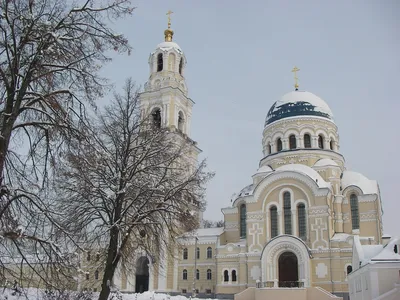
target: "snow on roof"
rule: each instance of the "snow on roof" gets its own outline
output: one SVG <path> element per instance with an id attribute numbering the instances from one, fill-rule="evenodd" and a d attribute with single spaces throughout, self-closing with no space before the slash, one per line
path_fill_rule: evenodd
<path id="1" fill-rule="evenodd" d="M 223 227 L 217 227 L 215 228 L 204 228 L 198 229 L 189 234 L 191 235 L 200 237 L 211 236 L 217 236 L 223 233 L 224 229 Z"/>
<path id="2" fill-rule="evenodd" d="M 356 186 L 360 188 L 364 194 L 378 194 L 378 188 L 377 181 L 368 179 L 368 178 L 361 174 L 357 172 L 347 170 L 343 172 L 343 176 L 341 181 L 342 187 L 343 190 L 347 188 L 349 186 Z"/>
<path id="3" fill-rule="evenodd" d="M 331 239 L 332 241 L 343 242 L 347 242 L 348 238 L 351 237 L 352 237 L 352 235 L 344 233 L 335 233 Z"/>
<path id="4" fill-rule="evenodd" d="M 261 167 L 257 170 L 256 174 L 261 173 L 263 173 L 272 172 L 273 170 L 270 166 L 266 165 Z"/>
<path id="5" fill-rule="evenodd" d="M 400 249 L 400 238 L 398 237 L 393 237 L 385 247 L 383 247 L 382 251 L 374 255 L 371 259 L 371 261 L 389 261 L 387 260 L 394 261 L 399 261 L 400 263 L 400 253 L 399 255 Z M 397 249 L 397 254 L 395 251 L 395 244 Z"/>
<path id="6" fill-rule="evenodd" d="M 266 119 L 265 126 L 277 120 L 288 117 L 301 116 L 312 116 L 323 117 L 328 119 L 333 120 L 333 114 L 327 103 L 323 100 L 317 96 L 309 92 L 305 91 L 291 91 L 283 96 L 282 98 L 274 103 L 268 112 Z"/>
<path id="7" fill-rule="evenodd" d="M 180 53 L 182 53 L 182 51 L 180 47 L 177 43 L 173 42 L 163 42 L 159 44 L 158 44 L 156 49 L 160 49 L 164 51 L 167 51 L 171 49 L 174 49 Z"/>
<path id="8" fill-rule="evenodd" d="M 362 245 L 361 247 L 363 252 L 363 256 L 361 260 L 360 258 L 361 265 L 364 265 L 368 263 L 371 259 L 373 257 L 379 253 L 383 249 L 383 245 Z"/>
<path id="9" fill-rule="evenodd" d="M 333 166 L 338 166 L 338 164 L 334 161 L 332 159 L 326 158 L 325 158 L 318 160 L 314 165 L 314 167 Z"/>
<path id="10" fill-rule="evenodd" d="M 253 184 L 251 184 L 245 187 L 239 192 L 238 197 L 242 197 L 247 196 L 252 194 L 254 189 L 253 186 Z"/>
<path id="11" fill-rule="evenodd" d="M 287 164 L 276 169 L 276 172 L 291 171 L 301 173 L 308 176 L 316 182 L 319 187 L 324 188 L 329 188 L 331 187 L 330 183 L 327 183 L 316 171 L 309 167 L 305 165 L 299 164 Z"/>

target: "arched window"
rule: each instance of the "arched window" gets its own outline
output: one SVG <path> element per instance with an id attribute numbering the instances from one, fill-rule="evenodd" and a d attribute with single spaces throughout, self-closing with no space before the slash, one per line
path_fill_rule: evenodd
<path id="1" fill-rule="evenodd" d="M 236 282 L 237 281 L 237 277 L 236 270 L 232 270 L 232 282 Z"/>
<path id="2" fill-rule="evenodd" d="M 280 150 L 281 152 L 283 147 L 282 146 L 282 142 L 281 138 L 278 138 L 277 141 L 277 149 L 278 153 Z"/>
<path id="3" fill-rule="evenodd" d="M 96 280 L 100 279 L 99 278 L 99 273 L 96 269 L 95 274 L 96 275 L 94 275 Z"/>
<path id="4" fill-rule="evenodd" d="M 268 154 L 271 154 L 272 150 L 271 148 L 271 144 L 269 143 L 268 142 L 267 147 Z"/>
<path id="5" fill-rule="evenodd" d="M 309 134 L 305 134 L 304 137 L 304 147 L 307 148 L 311 148 L 311 138 Z"/>
<path id="6" fill-rule="evenodd" d="M 163 69 L 163 57 L 162 53 L 159 53 L 157 57 L 157 72 L 162 71 Z"/>
<path id="7" fill-rule="evenodd" d="M 159 108 L 155 108 L 152 112 L 151 117 L 152 115 L 152 121 L 155 127 L 157 128 L 161 128 L 161 110 Z"/>
<path id="8" fill-rule="evenodd" d="M 283 206 L 284 210 L 284 214 L 285 234 L 292 234 L 291 211 L 291 201 L 290 194 L 289 192 L 285 192 L 283 195 L 284 204 Z"/>
<path id="9" fill-rule="evenodd" d="M 303 240 L 305 241 L 307 237 L 306 230 L 306 216 L 305 205 L 302 203 L 300 203 L 297 207 L 298 213 L 297 211 L 298 219 L 299 237 Z"/>
<path id="10" fill-rule="evenodd" d="M 188 259 L 188 250 L 189 249 L 185 248 L 183 250 L 183 259 L 186 260 Z"/>
<path id="11" fill-rule="evenodd" d="M 240 238 L 246 238 L 246 205 L 244 204 L 243 203 L 240 207 Z"/>
<path id="12" fill-rule="evenodd" d="M 187 280 L 188 276 L 187 275 L 187 271 L 188 270 L 184 269 L 182 274 L 182 278 L 183 280 Z"/>
<path id="13" fill-rule="evenodd" d="M 199 280 L 200 278 L 200 273 L 198 269 L 196 269 L 196 280 Z"/>
<path id="14" fill-rule="evenodd" d="M 273 238 L 277 236 L 278 234 L 278 221 L 277 208 L 276 206 L 272 206 L 270 209 L 270 213 L 271 229 L 271 238 Z"/>
<path id="15" fill-rule="evenodd" d="M 289 138 L 289 148 L 292 149 L 296 149 L 296 139 L 295 135 L 290 135 Z"/>
<path id="16" fill-rule="evenodd" d="M 89 273 L 86 273 L 86 280 L 89 280 L 90 278 Z"/>
<path id="17" fill-rule="evenodd" d="M 207 280 L 212 280 L 212 273 L 211 269 L 208 269 L 207 272 Z"/>
<path id="18" fill-rule="evenodd" d="M 168 57 L 168 70 L 171 71 L 175 71 L 175 65 L 176 57 L 174 53 L 170 53 Z"/>
<path id="19" fill-rule="evenodd" d="M 87 261 L 90 261 L 91 259 L 91 254 L 89 251 L 87 254 Z"/>
<path id="20" fill-rule="evenodd" d="M 184 132 L 184 117 L 182 111 L 179 111 L 178 116 L 178 130 L 181 130 L 179 131 Z"/>
<path id="21" fill-rule="evenodd" d="M 318 146 L 320 149 L 324 149 L 324 139 L 322 135 L 319 135 L 318 138 Z"/>
<path id="22" fill-rule="evenodd" d="M 179 68 L 179 72 L 182 76 L 183 64 L 183 58 L 180 59 Z"/>
<path id="23" fill-rule="evenodd" d="M 211 259 L 212 257 L 212 249 L 213 248 L 209 247 L 207 249 L 207 259 Z"/>
<path id="24" fill-rule="evenodd" d="M 200 259 L 200 249 L 198 246 L 196 249 L 196 258 L 199 259 Z"/>
<path id="25" fill-rule="evenodd" d="M 330 149 L 333 150 L 334 150 L 334 142 L 335 142 L 332 138 L 330 141 Z"/>
<path id="26" fill-rule="evenodd" d="M 394 253 L 398 254 L 398 245 L 396 245 L 398 244 L 394 245 Z"/>
<path id="27" fill-rule="evenodd" d="M 352 267 L 353 266 L 349 265 L 347 267 L 347 274 L 350 274 L 352 271 Z"/>
<path id="28" fill-rule="evenodd" d="M 228 270 L 225 270 L 224 273 L 224 282 L 229 282 L 229 274 Z"/>
<path id="29" fill-rule="evenodd" d="M 352 224 L 352 229 L 359 229 L 359 217 L 358 200 L 356 194 L 351 194 L 350 199 L 351 212 Z"/>

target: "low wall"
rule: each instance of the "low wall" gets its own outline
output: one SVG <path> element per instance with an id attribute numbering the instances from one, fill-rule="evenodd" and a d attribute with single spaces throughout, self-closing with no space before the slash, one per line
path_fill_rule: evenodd
<path id="1" fill-rule="evenodd" d="M 245 290 L 241 292 L 234 295 L 234 300 L 250 300 L 255 299 L 255 295 L 256 289 L 255 287 L 250 287 Z"/>
<path id="2" fill-rule="evenodd" d="M 244 291 L 235 295 L 233 300 L 263 300 L 267 299 L 280 300 L 289 300 L 293 299 L 300 300 L 343 300 L 343 297 L 338 297 L 330 293 L 319 287 L 299 288 L 256 288 L 252 287 L 247 289 Z"/>

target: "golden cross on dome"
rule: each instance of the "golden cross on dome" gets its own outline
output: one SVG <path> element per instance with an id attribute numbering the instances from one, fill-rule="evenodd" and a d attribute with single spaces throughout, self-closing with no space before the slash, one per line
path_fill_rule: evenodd
<path id="1" fill-rule="evenodd" d="M 171 24 L 171 14 L 174 13 L 170 10 L 165 14 L 168 15 L 168 28 L 170 28 Z"/>
<path id="2" fill-rule="evenodd" d="M 295 86 L 294 84 L 295 90 L 298 90 L 299 86 L 298 81 L 297 72 L 301 70 L 299 69 L 295 66 L 292 70 L 291 72 L 295 73 L 294 74 Z"/>

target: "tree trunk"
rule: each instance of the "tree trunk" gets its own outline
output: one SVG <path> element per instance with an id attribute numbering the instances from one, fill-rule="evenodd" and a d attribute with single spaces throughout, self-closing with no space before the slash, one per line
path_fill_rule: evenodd
<path id="1" fill-rule="evenodd" d="M 118 264 L 115 260 L 117 254 L 118 248 L 118 228 L 114 226 L 110 232 L 110 240 L 107 255 L 106 265 L 104 271 L 101 291 L 98 300 L 107 300 L 110 293 L 110 289 L 116 268 Z"/>

